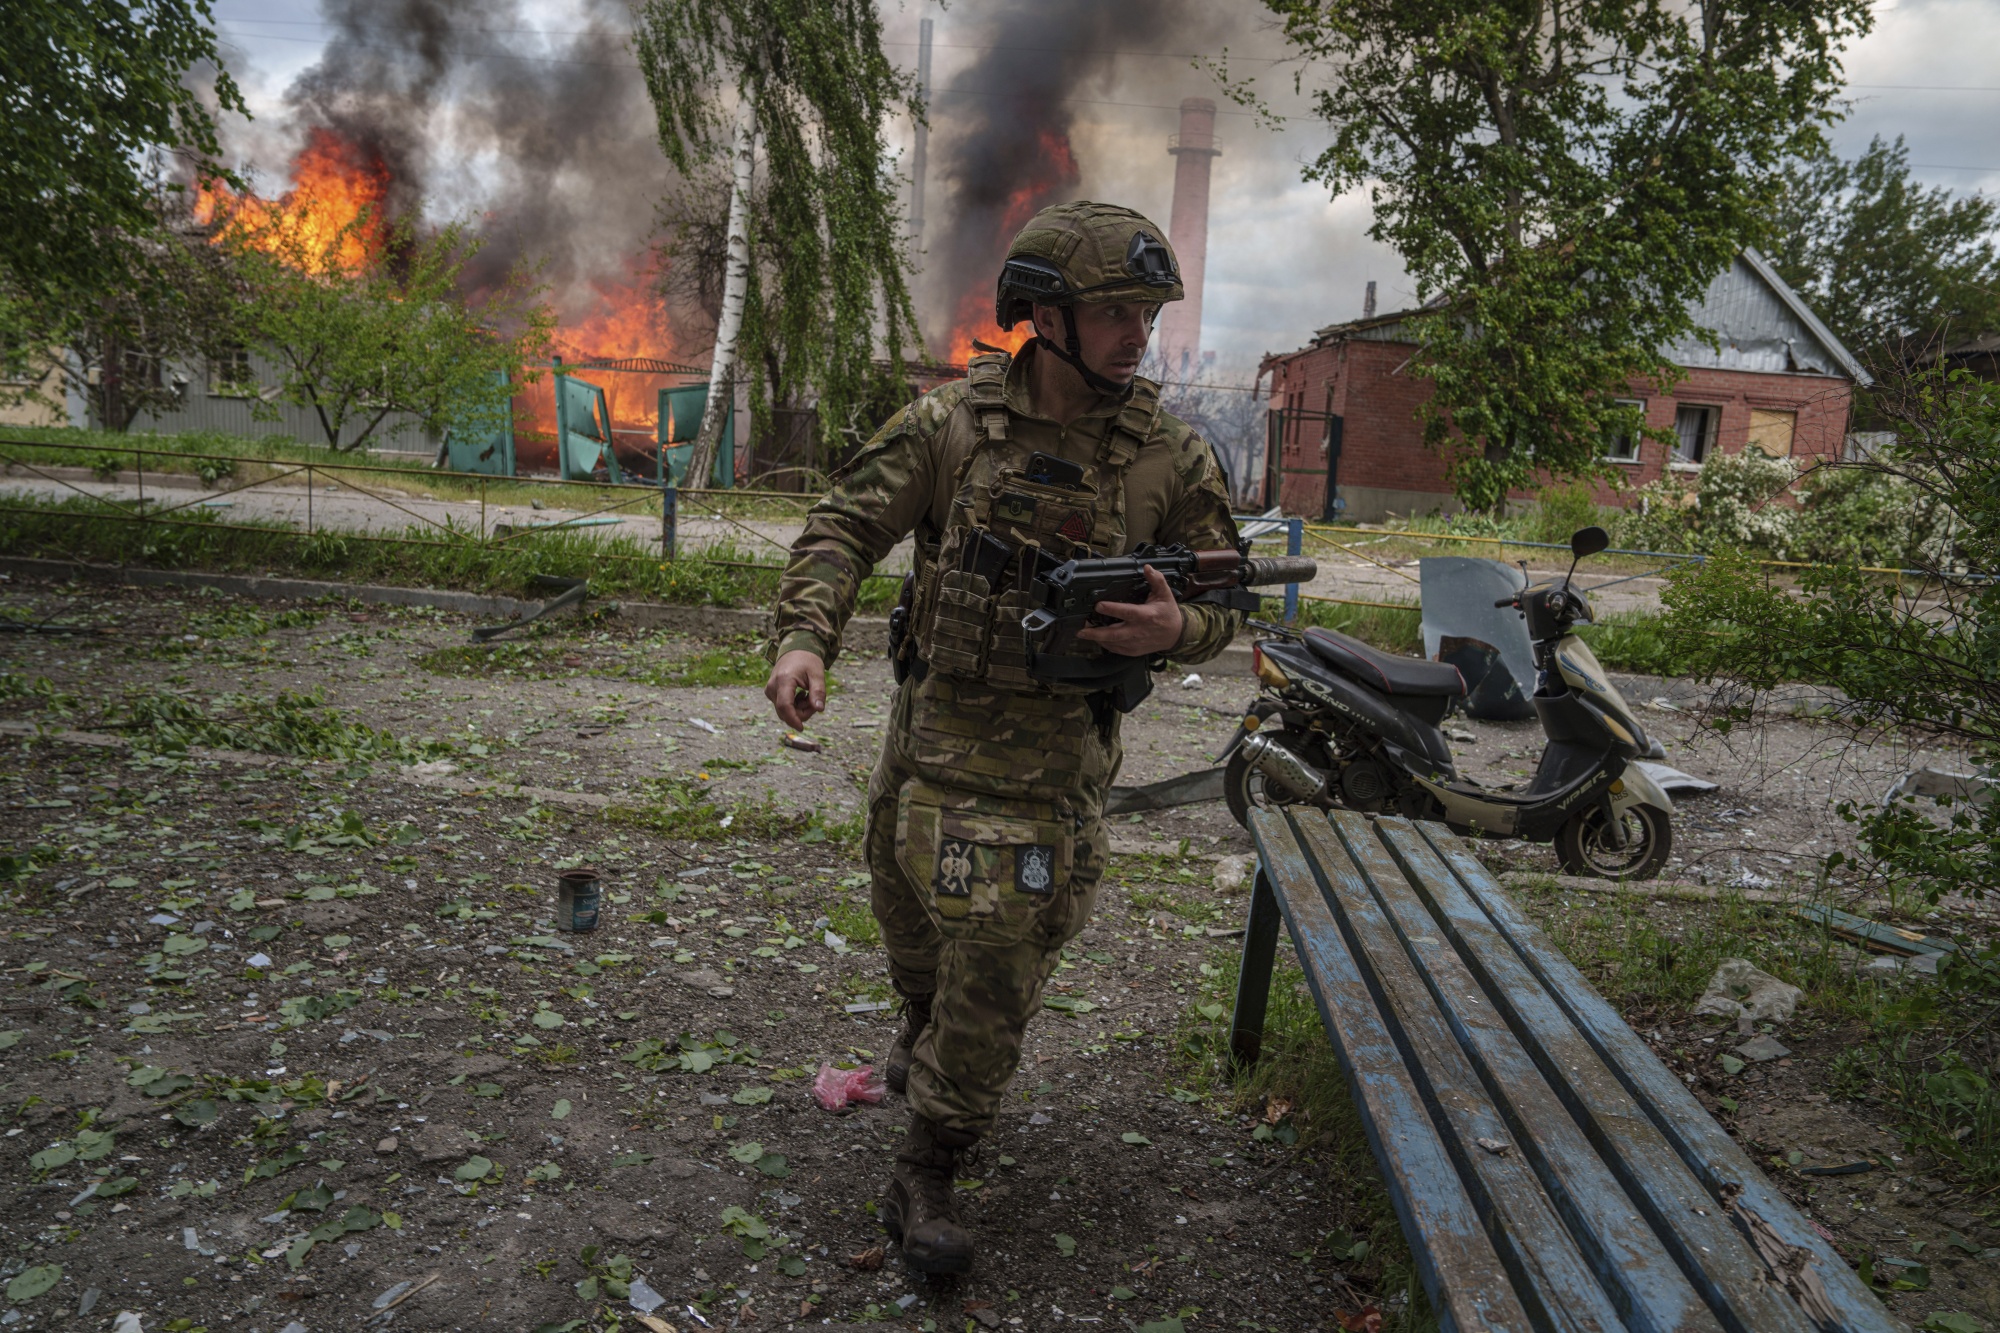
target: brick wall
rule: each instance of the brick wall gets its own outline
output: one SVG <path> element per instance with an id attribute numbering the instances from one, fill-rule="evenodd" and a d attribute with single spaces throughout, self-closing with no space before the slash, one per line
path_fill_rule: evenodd
<path id="1" fill-rule="evenodd" d="M 1433 392 L 1430 383 L 1407 370 L 1416 347 L 1406 343 L 1344 340 L 1272 359 L 1272 406 L 1333 413 L 1343 418 L 1343 446 L 1336 477 L 1351 521 L 1379 521 L 1390 508 L 1402 514 L 1452 508 L 1443 457 L 1424 446 L 1417 411 Z M 1714 407 L 1719 411 L 1712 448 L 1724 454 L 1739 452 L 1749 441 L 1752 410 L 1795 413 L 1793 456 L 1839 457 L 1847 429 L 1853 388 L 1845 378 L 1694 368 L 1668 394 L 1645 382 L 1633 382 L 1630 395 L 1645 402 L 1647 425 L 1671 431 L 1679 404 Z M 1324 511 L 1327 464 L 1324 421 L 1312 418 L 1287 421 L 1280 458 L 1280 500 L 1286 512 L 1316 518 Z M 1641 440 L 1637 463 L 1617 465 L 1628 486 L 1642 486 L 1669 471 L 1668 449 L 1653 441 Z M 1618 503 L 1616 490 L 1600 483 L 1599 503 Z"/>

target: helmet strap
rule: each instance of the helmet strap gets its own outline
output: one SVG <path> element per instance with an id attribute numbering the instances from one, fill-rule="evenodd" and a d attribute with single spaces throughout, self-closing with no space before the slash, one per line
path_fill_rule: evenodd
<path id="1" fill-rule="evenodd" d="M 1121 404 L 1129 400 L 1134 390 L 1133 383 L 1119 384 L 1091 369 L 1082 359 L 1073 306 L 1066 304 L 1060 307 L 1065 322 L 1066 346 L 1060 346 L 1038 333 L 1034 341 L 1078 372 L 1088 387 L 1099 393 L 1115 397 Z"/>

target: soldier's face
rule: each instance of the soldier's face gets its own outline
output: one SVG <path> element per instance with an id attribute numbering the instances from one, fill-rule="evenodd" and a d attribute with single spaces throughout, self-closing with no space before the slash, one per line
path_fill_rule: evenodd
<path id="1" fill-rule="evenodd" d="M 1122 386 L 1134 377 L 1145 353 L 1159 308 L 1157 303 L 1108 302 L 1104 303 L 1079 303 L 1074 310 L 1080 357 L 1092 371 Z M 1035 325 L 1039 334 L 1061 346 L 1066 336 L 1062 312 L 1056 307 L 1036 306 Z"/>

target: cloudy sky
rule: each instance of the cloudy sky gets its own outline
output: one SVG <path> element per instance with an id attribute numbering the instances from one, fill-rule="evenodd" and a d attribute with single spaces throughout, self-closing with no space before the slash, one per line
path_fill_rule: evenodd
<path id="1" fill-rule="evenodd" d="M 1366 239 L 1368 201 L 1355 193 L 1336 199 L 1301 179 L 1301 168 L 1323 143 L 1323 128 L 1300 114 L 1274 132 L 1222 101 L 1212 199 L 1204 340 L 1229 365 L 1253 364 L 1262 352 L 1298 347 L 1318 326 L 1359 315 L 1365 282 L 1377 280 L 1384 309 L 1412 294 L 1394 254 Z M 1989 57 L 2000 45 L 2000 5 L 1990 0 L 1902 0 L 1877 6 L 1875 30 L 1847 53 L 1850 114 L 1832 133 L 1838 150 L 1851 156 L 1874 135 L 1907 137 L 1919 178 L 1955 191 L 2000 190 L 2000 150 L 1989 127 L 2000 117 L 2000 82 Z M 1269 71 L 1261 85 L 1279 111 L 1297 113 L 1303 104 L 1291 95 L 1291 67 L 1272 63 L 1283 47 L 1258 4 L 1190 5 L 1176 32 L 1139 24 L 1072 92 L 1068 107 L 1083 196 L 1124 201 L 1166 223 L 1174 164 L 1166 151 L 1181 97 L 1217 95 L 1213 79 L 1189 58 L 1228 51 L 1235 72 Z M 282 94 L 317 59 L 329 33 L 315 0 L 217 0 L 216 13 L 231 68 L 245 85 L 259 124 L 236 141 L 265 168 L 279 166 L 290 131 Z M 899 63 L 914 66 L 919 18 L 935 21 L 933 145 L 946 138 L 947 124 L 994 94 L 978 82 L 996 41 L 1034 41 L 1033 30 L 995 38 L 992 6 L 882 0 L 889 52 Z M 563 0 L 521 0 L 528 21 L 558 36 L 576 16 Z M 553 48 L 535 32 L 493 32 L 490 41 L 527 63 Z M 465 197 L 452 203 L 476 211 L 505 209 L 506 200 Z M 652 177 L 660 168 L 656 160 L 634 164 L 633 178 Z M 638 79 L 633 69 L 604 68 L 603 79 Z M 399 5 L 385 0 L 381 10 L 391 24 Z M 1049 3 L 1046 11 L 1056 23 L 1067 7 Z M 950 169 L 933 148 L 932 172 Z M 907 148 L 908 127 L 898 126 L 897 146 Z M 478 5 L 454 5 L 461 14 L 478 15 Z"/>

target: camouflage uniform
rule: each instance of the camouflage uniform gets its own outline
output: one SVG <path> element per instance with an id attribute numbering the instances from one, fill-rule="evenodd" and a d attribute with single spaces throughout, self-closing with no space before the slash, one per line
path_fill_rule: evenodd
<path id="1" fill-rule="evenodd" d="M 1101 810 L 1121 762 L 1117 712 L 1087 694 L 1053 692 L 1026 679 L 1016 613 L 958 675 L 934 668 L 901 684 L 881 759 L 870 782 L 866 851 L 873 903 L 896 984 L 905 995 L 934 995 L 931 1022 L 917 1039 L 907 1092 L 913 1110 L 948 1130 L 979 1136 L 989 1129 L 1061 946 L 1081 931 L 1092 912 L 1108 854 Z M 805 648 L 833 662 L 861 580 L 904 536 L 914 533 L 919 577 L 915 621 L 934 628 L 952 597 L 949 553 L 974 519 L 1021 539 L 1019 494 L 991 503 L 999 483 L 1037 451 L 1085 466 L 1093 484 L 1068 514 L 1042 496 L 1043 512 L 1101 554 L 1117 554 L 1143 542 L 1175 542 L 1199 549 L 1234 547 L 1236 535 L 1222 474 L 1205 440 L 1158 406 L 1157 387 L 1140 379 L 1127 402 L 1108 394 L 1067 428 L 1035 413 L 1028 402 L 1028 367 L 1044 349 L 1031 343 L 1016 360 L 978 358 L 968 380 L 938 388 L 896 414 L 860 452 L 809 515 L 781 583 L 770 656 Z M 1184 635 L 1171 656 L 1196 664 L 1219 654 L 1237 630 L 1241 614 L 1211 605 L 1186 605 Z M 954 648 L 941 628 L 931 635 L 928 657 L 943 661 Z M 997 594 L 1001 607 L 1026 590 Z"/>

